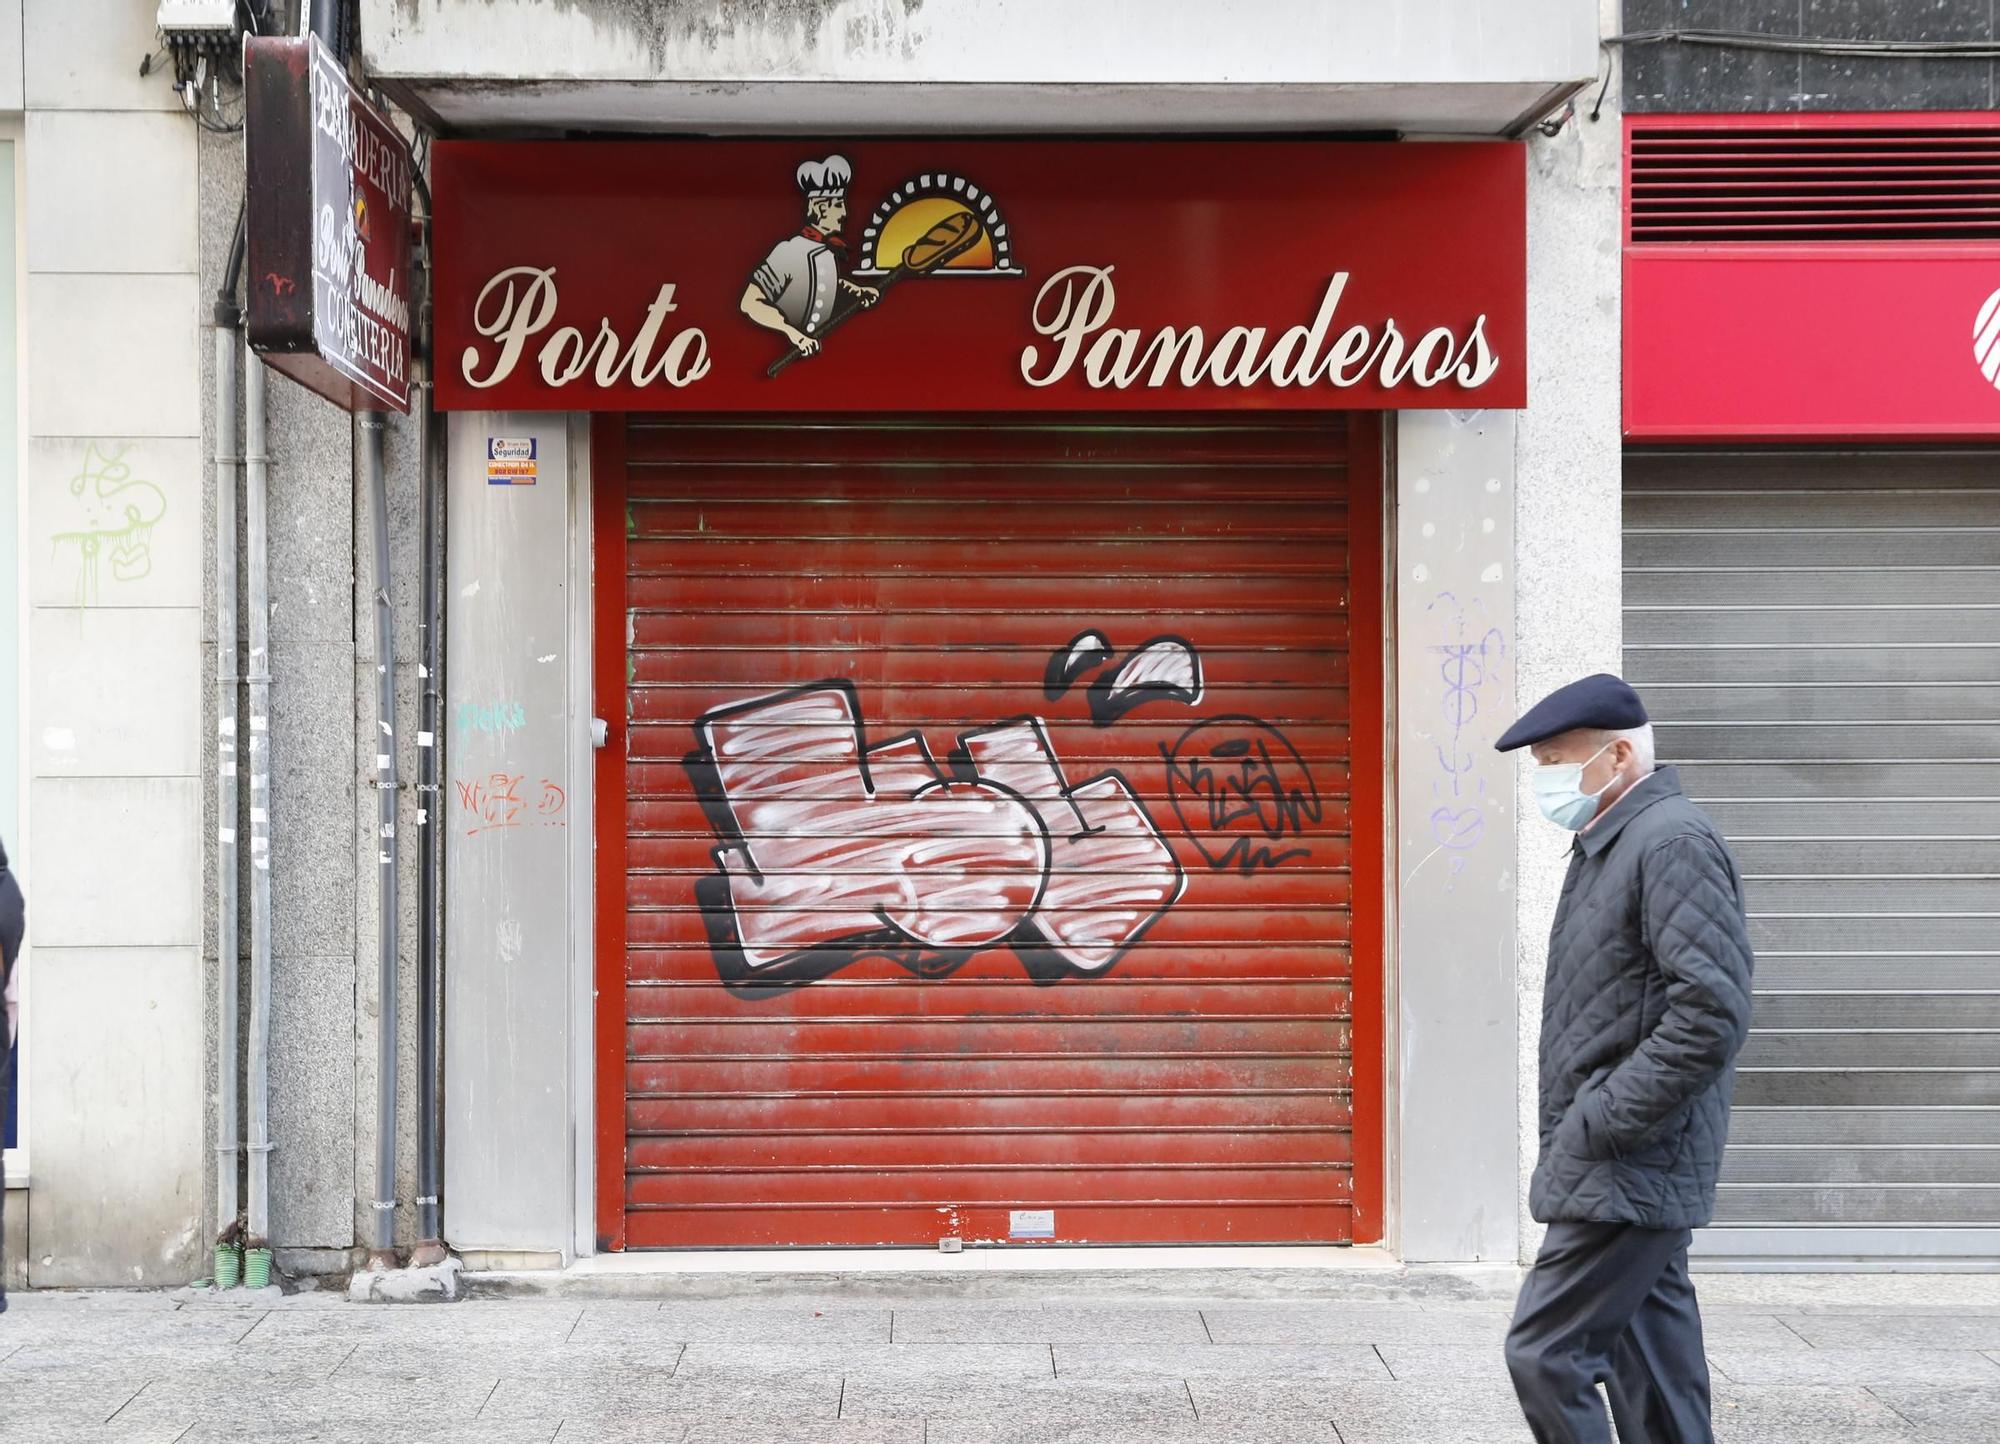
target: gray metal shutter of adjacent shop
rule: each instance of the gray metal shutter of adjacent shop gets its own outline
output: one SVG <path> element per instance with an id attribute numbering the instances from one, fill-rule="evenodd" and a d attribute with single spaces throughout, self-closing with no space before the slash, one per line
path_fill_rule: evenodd
<path id="1" fill-rule="evenodd" d="M 1657 722 L 1661 761 L 1681 765 L 1688 792 L 1715 817 L 1743 864 L 1757 960 L 1754 1030 L 1744 1052 L 1711 1252 L 1749 1256 L 2000 1256 L 2000 453 L 1909 449 L 1894 452 L 1632 452 L 1625 459 L 1625 666 Z"/>

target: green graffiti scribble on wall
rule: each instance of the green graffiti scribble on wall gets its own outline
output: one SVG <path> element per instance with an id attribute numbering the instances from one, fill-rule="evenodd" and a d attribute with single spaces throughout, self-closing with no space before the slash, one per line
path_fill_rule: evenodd
<path id="1" fill-rule="evenodd" d="M 148 576 L 152 571 L 151 533 L 167 513 L 166 494 L 154 482 L 136 477 L 127 458 L 132 448 L 123 445 L 107 455 L 93 442 L 87 446 L 81 470 L 68 483 L 82 525 L 54 534 L 53 541 L 58 551 L 66 545 L 76 545 L 79 560 L 77 606 L 94 606 L 100 599 L 103 566 L 108 562 L 114 582 L 133 582 Z"/>

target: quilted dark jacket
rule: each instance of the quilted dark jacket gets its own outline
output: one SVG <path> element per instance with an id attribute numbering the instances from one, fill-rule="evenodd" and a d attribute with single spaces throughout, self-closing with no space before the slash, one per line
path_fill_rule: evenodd
<path id="1" fill-rule="evenodd" d="M 1540 1045 L 1540 1152 L 1530 1191 L 1531 1212 L 1537 1220 L 1623 1222 L 1658 1228 L 1695 1228 L 1710 1221 L 1727 1129 L 1736 1058 L 1750 1023 L 1752 961 L 1738 869 L 1711 821 L 1683 795 L 1676 770 L 1665 767 L 1638 784 L 1576 841 L 1551 935 Z"/>

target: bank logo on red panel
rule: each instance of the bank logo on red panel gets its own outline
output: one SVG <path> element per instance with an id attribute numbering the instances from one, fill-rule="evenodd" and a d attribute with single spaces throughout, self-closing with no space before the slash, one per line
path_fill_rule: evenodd
<path id="1" fill-rule="evenodd" d="M 1986 379 L 2000 388 L 2000 290 L 1995 290 L 1985 301 L 1978 312 L 1973 329 L 1975 359 Z"/>

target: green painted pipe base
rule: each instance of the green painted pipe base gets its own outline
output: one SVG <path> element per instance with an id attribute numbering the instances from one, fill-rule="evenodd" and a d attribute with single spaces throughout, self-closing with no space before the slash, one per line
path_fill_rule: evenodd
<path id="1" fill-rule="evenodd" d="M 245 1250 L 244 1260 L 245 1286 L 254 1289 L 261 1289 L 269 1286 L 272 1258 L 272 1251 L 267 1248 L 250 1248 Z"/>
<path id="2" fill-rule="evenodd" d="M 214 1250 L 214 1280 L 216 1289 L 226 1289 L 236 1287 L 240 1280 L 242 1258 L 236 1246 L 228 1244 L 217 1244 Z"/>

